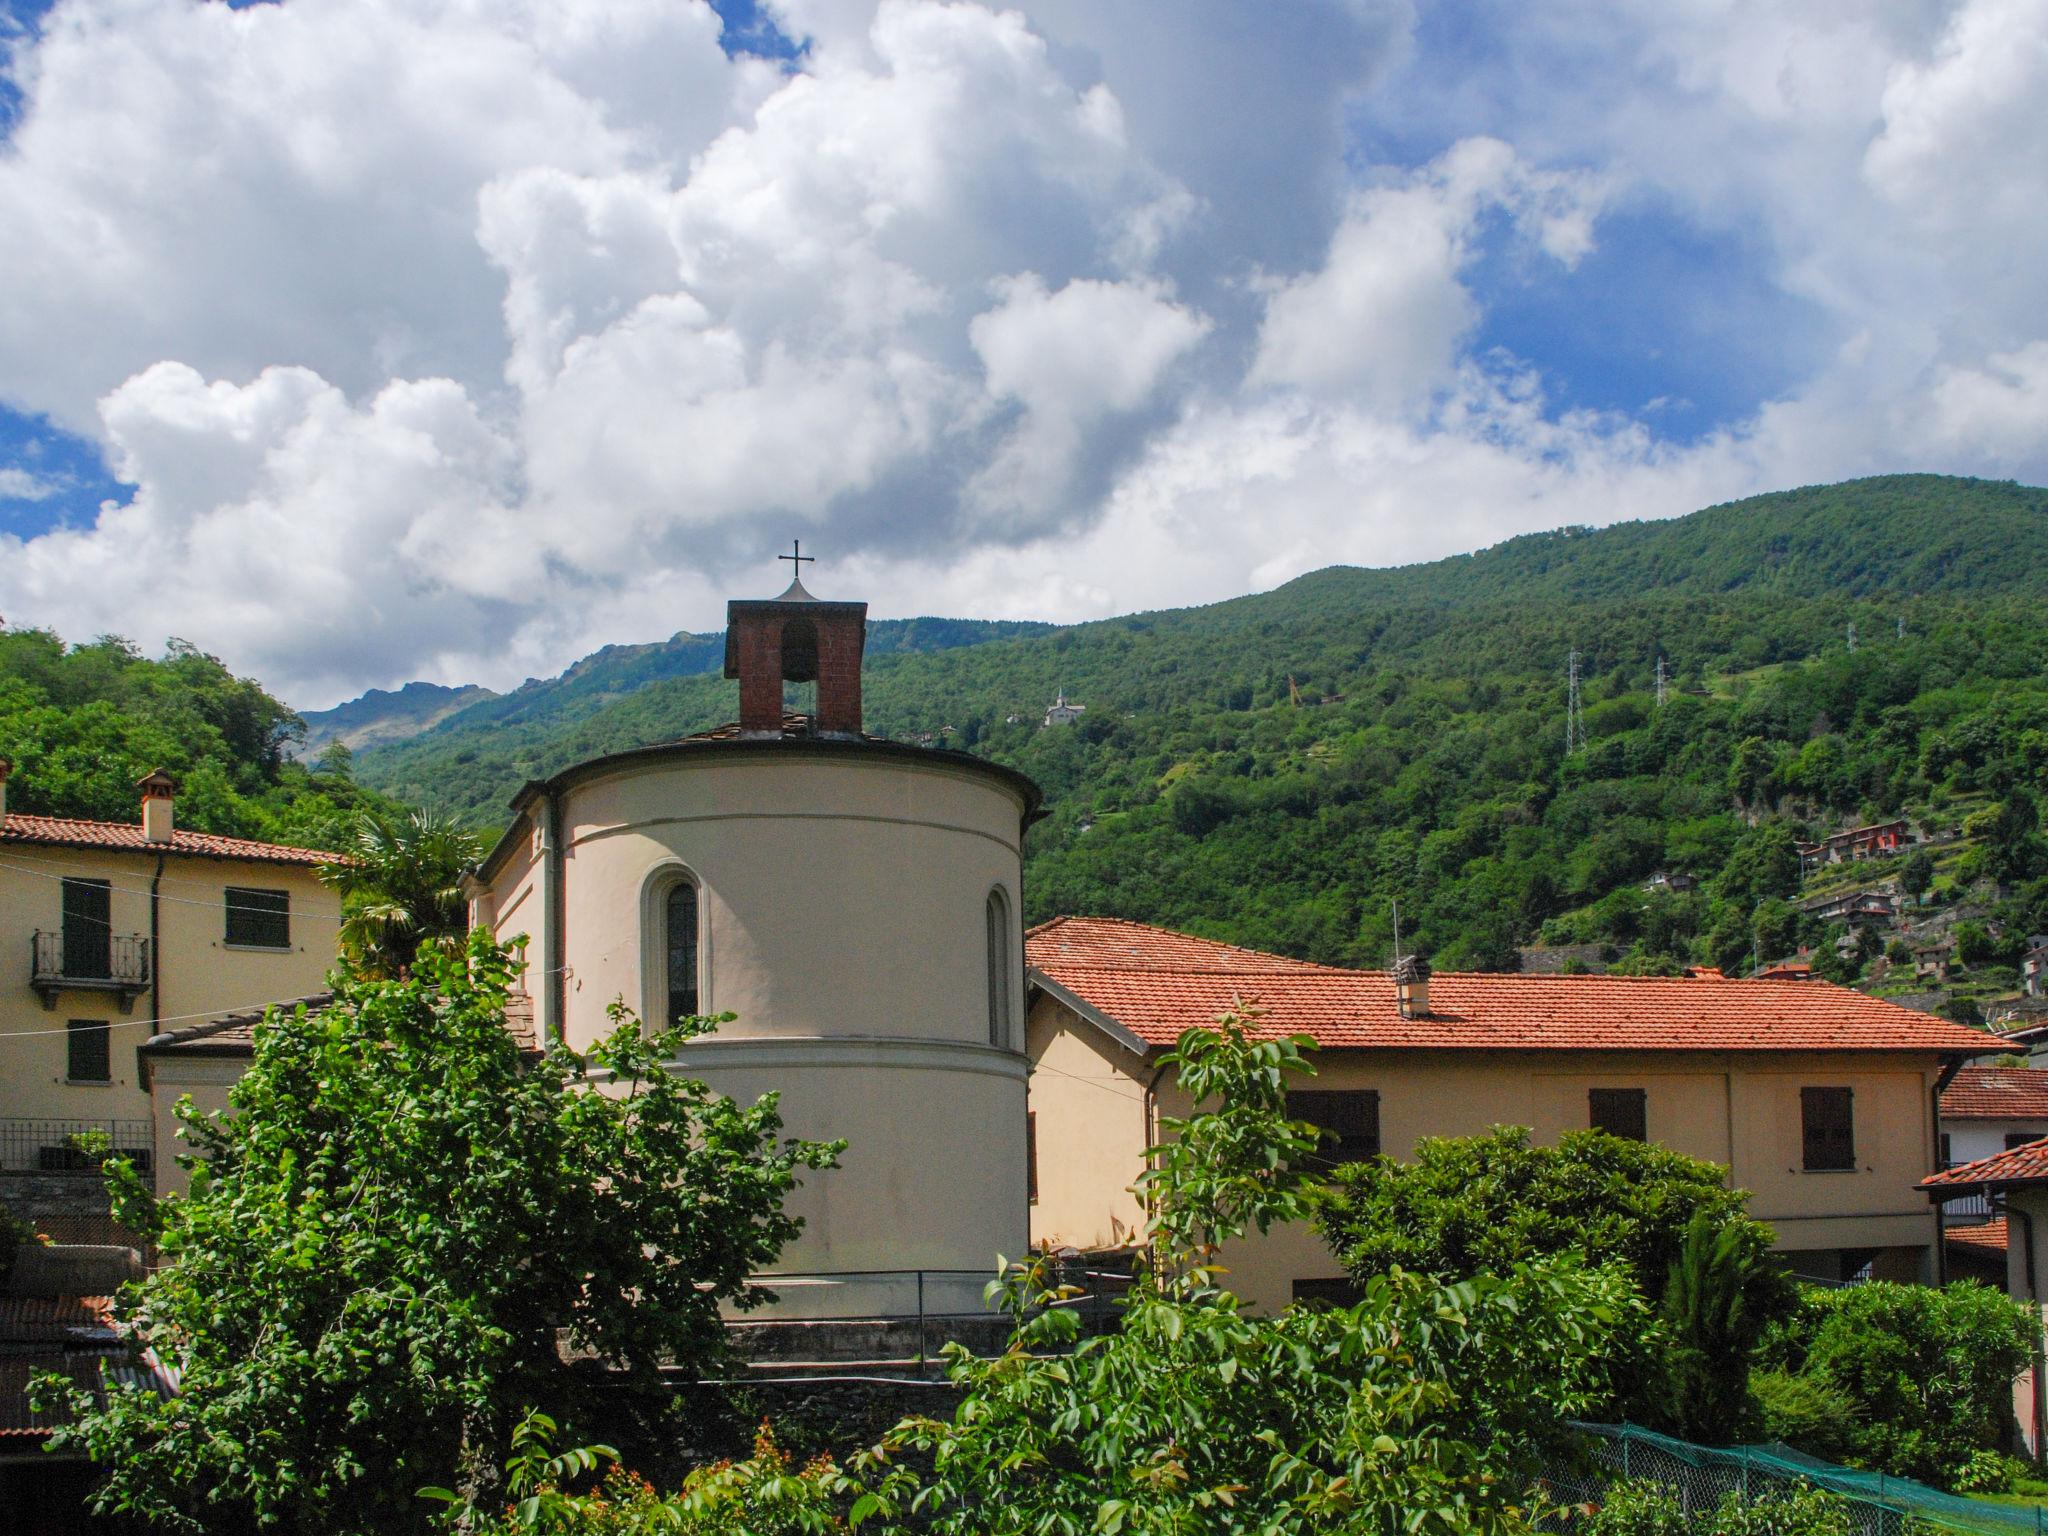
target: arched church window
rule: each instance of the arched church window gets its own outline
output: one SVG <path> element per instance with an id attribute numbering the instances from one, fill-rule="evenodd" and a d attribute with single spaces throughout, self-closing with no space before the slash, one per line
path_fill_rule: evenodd
<path id="1" fill-rule="evenodd" d="M 998 1048 L 1009 1048 L 1011 1041 L 1012 1002 L 1011 997 L 1010 911 L 1006 895 L 1000 887 L 990 891 L 986 904 L 987 983 L 988 991 L 988 1038 L 991 1045 Z"/>
<path id="2" fill-rule="evenodd" d="M 664 940 L 666 951 L 666 1005 L 663 1027 L 673 1026 L 679 1019 L 700 1012 L 699 939 L 699 892 L 695 883 L 681 879 L 668 888 L 664 901 Z"/>

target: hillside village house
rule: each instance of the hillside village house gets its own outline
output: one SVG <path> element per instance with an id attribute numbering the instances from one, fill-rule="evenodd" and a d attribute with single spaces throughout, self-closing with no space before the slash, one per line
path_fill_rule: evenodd
<path id="1" fill-rule="evenodd" d="M 139 1073 L 136 1049 L 167 1020 L 187 1020 L 318 991 L 335 957 L 339 901 L 318 881 L 316 868 L 332 854 L 177 829 L 174 780 L 160 770 L 141 779 L 138 823 L 104 822 L 7 813 L 5 806 L 6 764 L 0 761 L 0 958 L 14 973 L 0 972 L 0 1171 L 31 1172 L 75 1166 L 70 1137 L 80 1130 L 104 1129 L 121 1149 L 154 1152 L 150 1097 Z"/>
<path id="2" fill-rule="evenodd" d="M 1035 1243 L 1095 1252 L 1129 1244 L 1144 1218 L 1132 1186 L 1162 1117 L 1188 1112 L 1158 1061 L 1184 1030 L 1239 1006 L 1258 1008 L 1261 1031 L 1313 1036 L 1317 1073 L 1292 1096 L 1296 1115 L 1332 1133 L 1335 1157 L 1410 1156 L 1420 1137 L 1476 1134 L 1495 1124 L 1528 1125 L 1539 1142 L 1591 1125 L 1727 1165 L 1797 1272 L 1821 1279 L 1932 1279 L 1936 1272 L 1937 1222 L 1914 1188 L 1936 1165 L 1935 1094 L 1966 1060 L 1998 1048 L 1981 1033 L 1822 982 L 1551 975 L 1434 975 L 1410 960 L 1406 975 L 1333 969 L 1114 919 L 1059 918 L 1027 934 Z M 1311 1230 L 1293 1226 L 1225 1251 L 1234 1289 L 1265 1308 L 1342 1289 L 1337 1265 Z"/>
<path id="3" fill-rule="evenodd" d="M 2012 1067 L 1965 1066 L 1942 1094 L 1940 1164 L 1944 1168 L 1977 1161 L 2048 1136 L 2048 1071 Z"/>
<path id="4" fill-rule="evenodd" d="M 1908 825 L 1902 818 L 1840 831 L 1814 843 L 1798 845 L 1803 868 L 1812 869 L 1827 865 L 1885 856 L 1901 851 L 1910 840 Z"/>

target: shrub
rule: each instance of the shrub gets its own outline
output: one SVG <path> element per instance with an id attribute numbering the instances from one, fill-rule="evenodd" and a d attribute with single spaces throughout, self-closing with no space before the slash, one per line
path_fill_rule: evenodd
<path id="1" fill-rule="evenodd" d="M 1789 1311 L 1794 1299 L 1790 1282 L 1766 1258 L 1773 1234 L 1746 1214 L 1747 1194 L 1726 1188 L 1720 1166 L 1657 1147 L 1591 1131 L 1567 1133 L 1556 1147 L 1532 1147 L 1523 1128 L 1496 1128 L 1484 1137 L 1424 1139 L 1410 1164 L 1381 1160 L 1341 1168 L 1319 1198 L 1316 1225 L 1348 1273 L 1363 1281 L 1396 1266 L 1449 1280 L 1507 1272 L 1537 1256 L 1572 1254 L 1593 1265 L 1620 1265 L 1646 1308 L 1663 1308 L 1695 1218 L 1704 1224 L 1699 1261 L 1714 1253 L 1712 1284 L 1666 1314 L 1666 1323 L 1614 1341 L 1618 1356 L 1609 1362 L 1617 1393 L 1602 1411 L 1691 1435 L 1724 1438 L 1741 1430 L 1749 1348 L 1761 1328 Z M 1718 1322 L 1705 1293 L 1717 1296 Z"/>
<path id="2" fill-rule="evenodd" d="M 2003 1493 L 2013 1491 L 2019 1482 L 2030 1475 L 2032 1469 L 2026 1464 L 2000 1451 L 1986 1448 L 1971 1453 L 1953 1475 L 1950 1484 L 1954 1491 L 1965 1493 Z"/>
<path id="3" fill-rule="evenodd" d="M 1758 1409 L 1761 1431 L 1767 1440 L 1785 1443 L 1825 1459 L 1838 1460 L 1850 1453 L 1853 1428 L 1861 1410 L 1858 1404 L 1830 1381 L 1820 1376 L 1761 1370 L 1753 1373 L 1749 1383 Z"/>
<path id="4" fill-rule="evenodd" d="M 1746 1499 L 1731 1491 L 1709 1512 L 1688 1514 L 1676 1494 L 1663 1484 L 1638 1479 L 1611 1485 L 1597 1509 L 1573 1530 L 1573 1536 L 1851 1536 L 1854 1526 L 1849 1502 L 1823 1490 L 1805 1486 Z"/>
<path id="5" fill-rule="evenodd" d="M 2010 1383 L 2028 1361 L 2029 1325 L 2026 1307 L 1997 1290 L 1962 1281 L 1941 1289 L 1881 1282 L 1840 1289 L 1807 1288 L 1794 1315 L 1767 1334 L 1761 1353 L 1766 1364 L 1821 1382 L 1853 1402 L 1857 1415 L 1846 1431 L 1850 1456 L 1887 1472 L 1951 1487 L 1974 1453 L 2002 1445 L 2011 1413 Z M 1787 1435 L 1790 1442 L 1817 1455 L 1828 1452 Z"/>

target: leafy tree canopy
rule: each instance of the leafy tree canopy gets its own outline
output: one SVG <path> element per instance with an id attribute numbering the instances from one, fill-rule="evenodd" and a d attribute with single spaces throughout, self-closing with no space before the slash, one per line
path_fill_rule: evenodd
<path id="1" fill-rule="evenodd" d="M 747 1275 L 768 1266 L 800 1225 L 781 1206 L 802 1171 L 831 1167 L 837 1146 L 778 1139 L 774 1096 L 744 1107 L 661 1065 L 714 1020 L 699 1019 L 645 1038 L 630 1015 L 586 1060 L 557 1047 L 539 1058 L 522 1052 L 504 1026 L 516 958 L 477 935 L 460 954 L 426 948 L 412 979 L 346 983 L 332 1008 L 271 1015 L 256 1031 L 254 1059 L 219 1118 L 181 1107 L 192 1190 L 152 1201 L 131 1167 L 116 1164 L 117 1211 L 127 1226 L 153 1234 L 169 1262 L 120 1303 L 133 1337 L 179 1374 L 178 1396 L 113 1387 L 103 1408 L 74 1397 L 75 1424 L 57 1434 L 110 1468 L 99 1502 L 179 1529 L 207 1530 L 238 1525 L 304 1533 L 413 1528 L 421 1486 L 451 1483 L 488 1507 L 502 1497 L 492 1465 L 530 1405 L 570 1417 L 593 1407 L 666 1412 L 663 1363 L 699 1372 L 723 1357 L 722 1307 L 750 1305 Z M 571 1369 L 562 1344 L 604 1369 Z"/>
<path id="2" fill-rule="evenodd" d="M 1670 1150 L 1593 1131 L 1567 1133 L 1556 1147 L 1532 1145 L 1524 1128 L 1498 1127 L 1482 1137 L 1423 1139 L 1409 1164 L 1380 1159 L 1339 1168 L 1318 1201 L 1316 1227 L 1348 1273 L 1365 1280 L 1396 1266 L 1448 1280 L 1502 1274 L 1541 1256 L 1571 1254 L 1594 1266 L 1615 1266 L 1646 1309 L 1661 1309 L 1660 1325 L 1615 1340 L 1615 1397 L 1604 1410 L 1717 1438 L 1732 1435 L 1744 1425 L 1748 1354 L 1762 1328 L 1792 1305 L 1791 1285 L 1767 1256 L 1773 1234 L 1746 1214 L 1747 1193 L 1726 1188 L 1723 1168 Z"/>
<path id="3" fill-rule="evenodd" d="M 127 642 L 111 636 L 72 648 L 42 629 L 0 629 L 0 753 L 16 765 L 8 787 L 8 808 L 16 812 L 133 822 L 138 816 L 135 780 L 159 766 L 179 777 L 178 817 L 181 827 L 302 846 L 335 847 L 347 818 L 359 807 L 389 807 L 383 796 L 351 784 L 346 774 L 312 773 L 287 755 L 302 728 L 298 716 L 254 681 L 233 676 L 218 660 L 174 639 L 161 659 L 148 659 Z"/>

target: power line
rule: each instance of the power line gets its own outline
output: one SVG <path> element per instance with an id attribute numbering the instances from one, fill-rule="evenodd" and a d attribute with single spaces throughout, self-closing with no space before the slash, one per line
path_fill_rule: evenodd
<path id="1" fill-rule="evenodd" d="M 6 860 L 0 860 L 0 868 L 62 883 L 70 879 L 91 878 L 50 873 Z M 345 914 L 338 909 L 330 910 L 302 908 L 295 905 L 290 910 L 290 917 L 318 918 L 339 923 L 344 920 Z M 223 900 L 203 901 L 157 893 L 154 899 L 160 902 L 201 907 L 214 911 L 223 910 Z M 129 886 L 107 881 L 108 890 L 150 899 L 152 894 L 147 887 Z"/>

